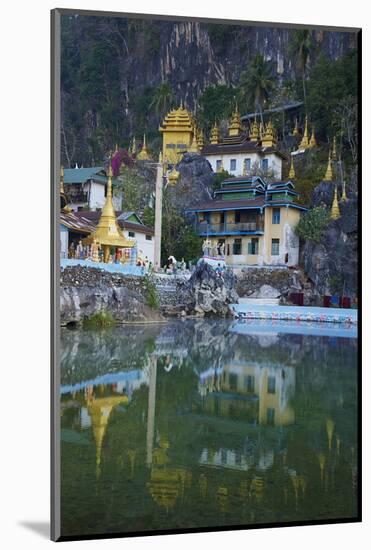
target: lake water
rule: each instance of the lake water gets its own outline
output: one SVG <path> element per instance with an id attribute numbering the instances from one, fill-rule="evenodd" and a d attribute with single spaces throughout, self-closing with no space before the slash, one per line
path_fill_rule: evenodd
<path id="1" fill-rule="evenodd" d="M 62 330 L 61 355 L 61 493 L 62 535 L 71 536 L 145 531 L 296 522 L 311 520 L 355 518 L 357 514 L 357 341 L 351 333 L 344 336 L 281 333 L 279 328 L 265 323 L 244 323 L 232 321 L 196 321 L 186 320 L 161 325 L 127 326 L 104 331 Z"/>

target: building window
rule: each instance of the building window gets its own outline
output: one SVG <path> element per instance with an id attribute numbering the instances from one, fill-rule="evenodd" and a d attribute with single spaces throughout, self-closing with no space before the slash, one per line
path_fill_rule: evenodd
<path id="1" fill-rule="evenodd" d="M 170 143 L 166 145 L 166 148 L 169 149 L 175 149 L 176 146 L 174 145 L 176 144 Z"/>
<path id="2" fill-rule="evenodd" d="M 247 392 L 254 392 L 254 376 L 251 375 L 247 375 L 245 378 L 245 388 Z"/>
<path id="3" fill-rule="evenodd" d="M 237 383 L 238 379 L 237 374 L 233 373 L 229 373 L 229 389 L 233 391 L 237 390 Z"/>
<path id="4" fill-rule="evenodd" d="M 272 215 L 272 224 L 280 224 L 280 208 L 273 208 Z"/>
<path id="5" fill-rule="evenodd" d="M 240 223 L 241 213 L 239 211 L 235 211 L 235 223 Z"/>
<path id="6" fill-rule="evenodd" d="M 135 237 L 135 233 L 131 231 L 129 231 L 128 234 L 129 237 Z"/>
<path id="7" fill-rule="evenodd" d="M 216 168 L 217 172 L 219 170 L 221 170 L 222 166 L 222 160 L 220 159 L 221 160 L 217 160 L 216 163 Z"/>
<path id="8" fill-rule="evenodd" d="M 265 174 L 268 170 L 268 159 L 264 159 L 266 158 L 262 159 L 261 160 L 261 169 Z"/>
<path id="9" fill-rule="evenodd" d="M 233 248 L 233 255 L 241 255 L 242 241 L 239 237 L 238 239 L 234 239 Z"/>
<path id="10" fill-rule="evenodd" d="M 275 422 L 275 409 L 273 408 L 267 408 L 267 424 L 273 426 L 274 426 Z"/>
<path id="11" fill-rule="evenodd" d="M 277 393 L 276 392 L 276 380 L 274 376 L 268 376 L 267 385 L 267 389 L 268 393 L 273 394 Z"/>
<path id="12" fill-rule="evenodd" d="M 186 149 L 187 147 L 187 145 L 182 143 L 178 143 L 177 146 L 178 149 Z"/>
<path id="13" fill-rule="evenodd" d="M 145 236 L 146 240 L 151 241 L 152 241 L 152 236 L 150 235 L 146 235 L 146 238 Z"/>
<path id="14" fill-rule="evenodd" d="M 259 238 L 252 238 L 250 242 L 248 244 L 248 254 L 253 255 L 257 255 L 258 253 Z"/>
<path id="15" fill-rule="evenodd" d="M 279 248 L 280 240 L 278 239 L 272 239 L 271 251 L 271 255 L 279 255 Z"/>
<path id="16" fill-rule="evenodd" d="M 251 160 L 250 158 L 246 158 L 245 160 L 244 158 L 244 170 L 247 175 L 251 170 Z"/>
<path id="17" fill-rule="evenodd" d="M 236 159 L 231 159 L 230 162 L 230 171 L 235 171 L 236 169 Z"/>

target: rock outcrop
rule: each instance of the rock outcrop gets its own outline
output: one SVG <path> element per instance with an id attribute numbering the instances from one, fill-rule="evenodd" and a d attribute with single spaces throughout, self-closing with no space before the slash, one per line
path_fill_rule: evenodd
<path id="1" fill-rule="evenodd" d="M 341 189 L 337 186 L 339 200 L 340 218 L 331 221 L 324 232 L 320 244 L 307 240 L 301 248 L 301 263 L 305 272 L 313 282 L 318 293 L 322 295 L 329 294 L 336 294 L 353 296 L 357 294 L 358 235 L 357 198 L 355 188 L 351 187 L 348 191 L 348 201 L 340 201 Z M 335 185 L 323 181 L 314 191 L 312 200 L 313 206 L 320 206 L 331 207 Z"/>
<path id="2" fill-rule="evenodd" d="M 146 302 L 143 278 L 126 276 L 120 274 L 108 273 L 98 269 L 78 266 L 65 268 L 61 273 L 60 300 L 60 317 L 62 325 L 79 324 L 99 312 L 109 313 L 117 323 L 134 322 L 153 322 L 163 320 L 162 314 L 148 306 Z"/>
<path id="3" fill-rule="evenodd" d="M 185 304 L 185 310 L 187 314 L 193 314 L 201 316 L 219 316 L 224 317 L 230 314 L 229 304 L 238 303 L 238 296 L 235 290 L 236 278 L 232 271 L 226 269 L 221 276 L 210 265 L 202 261 L 198 265 L 188 282 L 184 285 L 179 297 L 180 301 Z"/>

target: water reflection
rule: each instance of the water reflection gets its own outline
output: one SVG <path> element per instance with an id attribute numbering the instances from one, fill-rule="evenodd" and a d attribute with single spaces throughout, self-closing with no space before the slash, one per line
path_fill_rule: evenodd
<path id="1" fill-rule="evenodd" d="M 129 327 L 102 332 L 65 330 L 62 334 L 61 402 L 62 420 L 62 533 L 69 534 L 124 532 L 145 530 L 200 527 L 352 517 L 356 515 L 357 465 L 356 448 L 356 339 L 300 334 L 284 334 L 252 325 L 247 333 L 234 323 L 223 321 L 178 321 L 165 326 Z"/>

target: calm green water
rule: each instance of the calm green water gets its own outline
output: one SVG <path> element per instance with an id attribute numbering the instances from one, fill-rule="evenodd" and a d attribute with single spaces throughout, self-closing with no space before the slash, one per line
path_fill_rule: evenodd
<path id="1" fill-rule="evenodd" d="M 75 535 L 282 522 L 356 517 L 357 513 L 357 339 L 293 334 L 277 334 L 274 329 L 259 334 L 251 323 L 244 334 L 236 332 L 242 326 L 222 321 L 176 321 L 166 325 L 125 327 L 100 332 L 63 330 L 62 334 L 61 405 L 62 535 Z"/>

